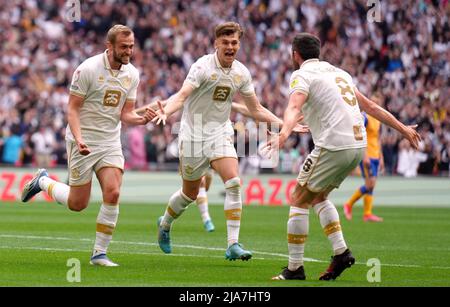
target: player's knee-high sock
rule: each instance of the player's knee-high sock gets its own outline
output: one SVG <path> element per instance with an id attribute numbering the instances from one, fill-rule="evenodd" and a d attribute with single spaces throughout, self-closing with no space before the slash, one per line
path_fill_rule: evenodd
<path id="1" fill-rule="evenodd" d="M 44 176 L 39 179 L 39 185 L 41 189 L 47 192 L 47 194 L 60 204 L 65 206 L 67 207 L 70 189 L 70 187 L 64 183 L 58 182 L 48 177 Z"/>
<path id="2" fill-rule="evenodd" d="M 209 214 L 208 207 L 208 202 L 206 190 L 203 186 L 199 190 L 198 197 L 197 195 L 196 203 L 200 212 L 203 223 L 211 219 Z"/>
<path id="3" fill-rule="evenodd" d="M 93 256 L 106 253 L 108 247 L 112 238 L 112 235 L 117 223 L 119 212 L 119 205 L 106 204 L 102 204 L 99 213 L 97 217 L 96 236 L 96 240 L 95 240 Z"/>
<path id="4" fill-rule="evenodd" d="M 365 195 L 364 198 L 364 210 L 363 212 L 364 216 L 370 215 L 372 214 L 373 200 L 373 190 L 369 190 Z"/>
<path id="5" fill-rule="evenodd" d="M 347 204 L 351 207 L 365 194 L 367 193 L 367 189 L 366 189 L 365 185 L 364 185 L 357 189 L 351 197 L 347 202 L 346 204 Z"/>
<path id="6" fill-rule="evenodd" d="M 316 213 L 319 217 L 320 223 L 322 227 L 332 246 L 335 255 L 338 255 L 344 252 L 347 248 L 346 242 L 345 242 L 341 228 L 339 217 L 338 213 L 333 203 L 329 199 L 315 205 L 314 209 Z"/>
<path id="7" fill-rule="evenodd" d="M 226 192 L 224 208 L 227 226 L 227 236 L 228 246 L 238 242 L 239 236 L 240 225 L 242 209 L 240 178 L 239 177 L 235 177 L 225 182 L 225 186 Z"/>
<path id="8" fill-rule="evenodd" d="M 288 246 L 289 256 L 288 269 L 292 271 L 296 270 L 303 265 L 303 260 L 305 243 L 309 230 L 309 211 L 310 210 L 291 206 L 289 214 L 289 219 L 287 225 L 287 230 Z"/>
<path id="9" fill-rule="evenodd" d="M 181 189 L 173 194 L 169 200 L 168 206 L 166 208 L 163 219 L 161 222 L 161 227 L 165 230 L 170 230 L 171 225 L 173 221 L 179 217 L 194 200 L 191 199 L 184 194 Z"/>

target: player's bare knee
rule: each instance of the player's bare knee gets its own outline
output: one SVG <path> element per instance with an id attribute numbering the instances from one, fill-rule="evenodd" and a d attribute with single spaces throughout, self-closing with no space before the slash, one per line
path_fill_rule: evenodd
<path id="1" fill-rule="evenodd" d="M 68 204 L 68 208 L 72 211 L 76 212 L 80 212 L 85 209 L 88 205 L 88 201 L 80 200 L 70 200 L 69 198 Z"/>
<path id="2" fill-rule="evenodd" d="M 367 184 L 366 183 L 366 188 L 368 192 L 372 192 L 375 186 L 375 182 L 371 182 Z"/>
<path id="3" fill-rule="evenodd" d="M 189 198 L 194 201 L 197 199 L 197 196 L 199 192 L 199 187 L 193 187 L 188 189 L 184 188 L 183 187 L 183 191 L 182 189 L 183 194 Z"/>
<path id="4" fill-rule="evenodd" d="M 104 194 L 104 202 L 112 204 L 114 204 L 118 203 L 120 195 L 120 189 L 118 188 L 111 188 L 113 189 L 108 189 Z"/>
<path id="5" fill-rule="evenodd" d="M 313 198 L 313 194 L 304 186 L 297 184 L 291 196 L 291 205 L 297 207 L 304 208 L 308 208 Z"/>

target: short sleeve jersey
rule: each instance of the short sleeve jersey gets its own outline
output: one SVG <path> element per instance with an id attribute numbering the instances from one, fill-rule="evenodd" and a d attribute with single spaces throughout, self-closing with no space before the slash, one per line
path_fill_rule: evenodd
<path id="1" fill-rule="evenodd" d="M 70 86 L 70 94 L 78 96 L 83 98 L 83 104 L 80 110 L 80 120 L 81 134 L 83 139 L 86 144 L 116 144 L 120 144 L 120 135 L 121 125 L 120 118 L 122 109 L 126 100 L 132 101 L 136 100 L 138 84 L 139 84 L 139 72 L 132 64 L 122 65 L 119 70 L 112 70 L 107 57 L 107 50 L 104 53 L 91 57 L 78 66 L 73 75 L 72 82 Z M 71 141 L 75 140 L 68 124 L 66 131 L 66 139 Z"/>
<path id="2" fill-rule="evenodd" d="M 335 151 L 352 148 L 362 148 L 366 146 L 366 132 L 364 127 L 364 123 L 354 91 L 354 85 L 351 76 L 343 70 L 335 67 L 328 63 L 317 59 L 311 59 L 304 62 L 299 69 L 292 74 L 290 81 L 290 94 L 298 91 L 307 95 L 307 99 L 302 108 L 305 123 L 309 126 L 315 146 L 327 149 L 331 151 Z"/>
<path id="3" fill-rule="evenodd" d="M 202 56 L 193 64 L 184 82 L 192 86 L 195 89 L 187 99 L 184 106 L 180 130 L 180 134 L 181 140 L 190 141 L 210 141 L 217 138 L 233 134 L 232 126 L 229 117 L 230 117 L 232 98 L 237 91 L 243 96 L 250 96 L 255 94 L 251 76 L 249 71 L 243 64 L 236 60 L 232 64 L 231 68 L 224 68 L 221 66 L 216 53 Z"/>

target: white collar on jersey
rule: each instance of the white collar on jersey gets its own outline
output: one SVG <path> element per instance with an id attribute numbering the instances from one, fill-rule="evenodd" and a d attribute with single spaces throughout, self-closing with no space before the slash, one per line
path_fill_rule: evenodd
<path id="1" fill-rule="evenodd" d="M 301 64 L 300 69 L 304 66 L 309 63 L 318 62 L 319 62 L 319 59 L 317 58 L 312 58 L 314 59 L 309 59 L 305 61 Z"/>
<path id="2" fill-rule="evenodd" d="M 221 69 L 224 73 L 228 74 L 231 70 L 234 64 L 234 60 L 231 67 L 227 68 L 223 67 L 220 63 L 219 58 L 218 60 L 217 50 L 214 54 L 214 58 L 216 66 Z"/>
<path id="3" fill-rule="evenodd" d="M 108 49 L 106 49 L 103 54 L 103 59 L 104 65 L 107 70 L 112 70 L 112 69 L 109 62 L 107 53 Z M 124 65 L 122 64 L 120 67 L 119 71 L 124 71 L 125 69 Z"/>

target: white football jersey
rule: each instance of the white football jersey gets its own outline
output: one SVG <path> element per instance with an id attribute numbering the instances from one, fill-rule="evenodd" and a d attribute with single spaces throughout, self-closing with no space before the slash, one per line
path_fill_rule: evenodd
<path id="1" fill-rule="evenodd" d="M 237 91 L 244 96 L 250 96 L 255 94 L 251 76 L 249 71 L 243 64 L 236 60 L 232 64 L 231 68 L 225 68 L 221 67 L 216 53 L 202 56 L 193 64 L 184 82 L 192 86 L 194 90 L 185 102 L 181 121 L 180 134 L 181 140 L 188 141 L 210 141 L 220 137 L 233 135 L 233 130 L 230 119 L 231 105 L 233 96 Z"/>
<path id="2" fill-rule="evenodd" d="M 307 99 L 302 108 L 305 123 L 309 126 L 315 145 L 329 150 L 334 151 L 352 148 L 362 148 L 366 146 L 366 132 L 364 127 L 364 123 L 354 91 L 354 86 L 351 76 L 343 70 L 335 67 L 328 63 L 317 59 L 311 59 L 304 62 L 299 69 L 292 74 L 290 81 L 290 94 L 298 91 L 307 95 Z"/>
<path id="3" fill-rule="evenodd" d="M 106 51 L 103 53 L 89 58 L 77 67 L 73 75 L 72 82 L 70 88 L 70 94 L 83 97 L 83 104 L 80 110 L 80 118 L 81 134 L 83 139 L 86 144 L 120 144 L 120 136 L 121 124 L 120 117 L 123 106 L 126 100 L 136 100 L 137 93 L 137 89 L 139 82 L 139 71 L 130 63 L 126 65 L 121 65 L 120 70 L 111 70 Z M 75 140 L 68 124 L 66 130 L 66 140 L 74 141 Z"/>

